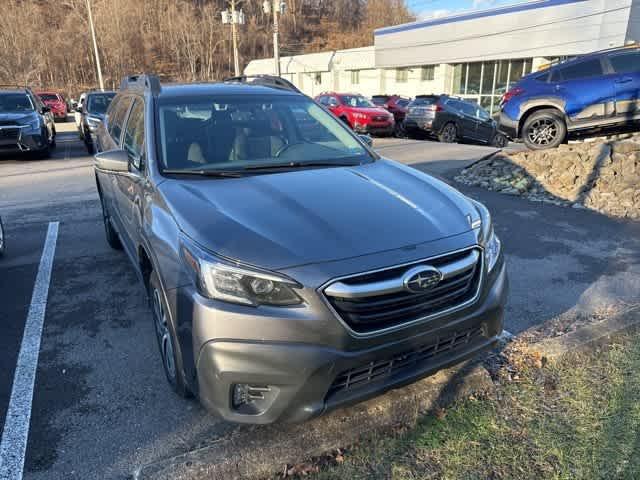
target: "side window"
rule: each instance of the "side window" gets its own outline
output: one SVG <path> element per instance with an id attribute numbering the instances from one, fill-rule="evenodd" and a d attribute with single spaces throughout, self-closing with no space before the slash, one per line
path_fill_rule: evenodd
<path id="1" fill-rule="evenodd" d="M 582 79 L 603 75 L 603 71 L 601 63 L 599 59 L 593 59 L 574 64 L 561 69 L 560 73 L 563 81 Z"/>
<path id="2" fill-rule="evenodd" d="M 128 153 L 131 163 L 140 171 L 142 164 L 141 160 L 143 151 L 144 137 L 144 103 L 141 99 L 136 99 L 129 116 L 124 134 L 123 148 Z"/>
<path id="3" fill-rule="evenodd" d="M 474 106 L 470 104 L 464 102 L 460 102 L 460 108 L 462 112 L 466 115 L 473 117 L 476 117 L 477 107 Z"/>
<path id="4" fill-rule="evenodd" d="M 623 73 L 640 72 L 640 51 L 633 51 L 615 55 L 610 57 L 609 59 L 613 68 L 616 73 Z"/>
<path id="5" fill-rule="evenodd" d="M 121 139 L 123 126 L 127 112 L 131 103 L 131 98 L 125 97 L 120 99 L 111 112 L 109 118 L 109 132 L 115 143 L 119 144 Z"/>

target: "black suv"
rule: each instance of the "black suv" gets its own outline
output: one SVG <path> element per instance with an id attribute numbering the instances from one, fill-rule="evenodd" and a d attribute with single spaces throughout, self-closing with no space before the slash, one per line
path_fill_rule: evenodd
<path id="1" fill-rule="evenodd" d="M 410 105 L 404 121 L 404 127 L 408 137 L 415 137 L 426 134 L 437 137 L 441 142 L 451 143 L 463 140 L 478 142 L 493 145 L 500 148 L 506 146 L 507 140 L 505 136 L 497 131 L 497 124 L 486 110 L 477 104 L 460 98 L 443 95 L 418 95 Z"/>
<path id="2" fill-rule="evenodd" d="M 31 152 L 44 159 L 50 155 L 51 149 L 55 147 L 55 138 L 56 134 L 54 119 L 50 112 L 50 108 L 44 105 L 38 96 L 34 94 L 30 88 L 18 87 L 0 87 L 0 152 L 8 151 Z"/>
<path id="3" fill-rule="evenodd" d="M 618 128 L 632 125 L 640 120 L 640 47 L 633 45 L 625 47 L 596 52 L 570 59 L 524 77 L 503 96 L 501 103 L 500 130 L 513 139 L 521 139 L 529 148 L 540 149 L 556 147 L 566 140 L 568 133 L 579 132 L 585 134 L 608 128 Z"/>
<path id="4" fill-rule="evenodd" d="M 116 95 L 116 91 L 94 91 L 86 93 L 85 102 L 76 106 L 76 111 L 81 115 L 79 129 L 80 136 L 84 142 L 87 149 L 88 153 L 92 154 L 95 150 L 95 135 L 98 127 L 105 117 L 108 108 L 111 102 Z"/>

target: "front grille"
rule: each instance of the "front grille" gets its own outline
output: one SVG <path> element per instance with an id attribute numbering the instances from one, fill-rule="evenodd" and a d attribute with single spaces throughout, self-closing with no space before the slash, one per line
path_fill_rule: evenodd
<path id="1" fill-rule="evenodd" d="M 17 128 L 0 128 L 0 140 L 17 140 L 19 135 L 19 129 Z"/>
<path id="2" fill-rule="evenodd" d="M 0 120 L 0 126 L 16 126 L 20 125 L 15 121 L 11 120 Z"/>
<path id="3" fill-rule="evenodd" d="M 347 370 L 338 375 L 330 387 L 328 396 L 365 386 L 373 382 L 381 382 L 394 375 L 421 369 L 440 357 L 453 352 L 473 343 L 483 336 L 482 327 L 476 327 L 465 330 L 451 332 L 441 337 L 437 338 L 431 343 L 386 359 L 373 361 L 365 365 Z"/>
<path id="4" fill-rule="evenodd" d="M 480 249 L 471 249 L 425 261 L 343 279 L 325 288 L 324 293 L 331 306 L 344 322 L 357 333 L 369 333 L 436 315 L 466 304 L 474 299 L 479 289 L 482 272 L 482 257 Z M 419 266 L 434 267 L 444 274 L 442 280 L 432 288 L 419 293 L 408 291 L 404 286 L 404 278 L 408 272 Z"/>

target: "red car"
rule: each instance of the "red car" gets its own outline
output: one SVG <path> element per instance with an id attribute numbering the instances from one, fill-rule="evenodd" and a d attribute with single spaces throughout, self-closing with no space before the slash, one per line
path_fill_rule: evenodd
<path id="1" fill-rule="evenodd" d="M 394 116 L 383 108 L 377 107 L 369 100 L 363 96 L 358 94 L 347 94 L 330 92 L 321 94 L 315 98 L 317 102 L 324 106 L 358 133 L 365 133 L 375 135 L 393 135 L 395 128 Z"/>
<path id="2" fill-rule="evenodd" d="M 393 114 L 396 126 L 396 136 L 404 136 L 403 123 L 406 115 L 408 111 L 408 107 L 411 101 L 411 98 L 398 95 L 375 95 L 371 98 L 373 103 L 378 106 L 384 108 Z"/>
<path id="3" fill-rule="evenodd" d="M 40 98 L 44 104 L 50 108 L 55 120 L 66 121 L 68 112 L 67 104 L 65 99 L 60 93 L 48 91 L 44 91 L 42 92 L 37 92 L 37 94 Z"/>

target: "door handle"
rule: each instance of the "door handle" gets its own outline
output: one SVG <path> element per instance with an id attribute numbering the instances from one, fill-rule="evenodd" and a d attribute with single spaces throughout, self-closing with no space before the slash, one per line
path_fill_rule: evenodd
<path id="1" fill-rule="evenodd" d="M 633 79 L 629 77 L 624 77 L 626 78 L 622 78 L 615 81 L 615 83 L 619 84 L 623 84 L 632 82 L 633 80 Z"/>

